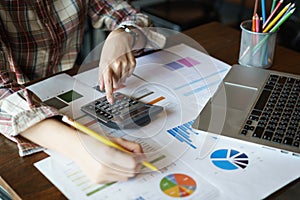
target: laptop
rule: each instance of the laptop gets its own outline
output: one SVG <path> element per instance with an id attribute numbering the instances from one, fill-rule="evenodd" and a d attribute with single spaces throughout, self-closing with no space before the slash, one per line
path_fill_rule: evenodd
<path id="1" fill-rule="evenodd" d="M 194 122 L 192 128 L 217 134 L 245 141 L 256 143 L 270 148 L 279 150 L 284 153 L 290 153 L 297 156 L 300 156 L 300 76 L 276 71 L 238 65 L 234 65 L 230 70 L 219 86 L 216 92 L 213 96 L 207 103 Z"/>

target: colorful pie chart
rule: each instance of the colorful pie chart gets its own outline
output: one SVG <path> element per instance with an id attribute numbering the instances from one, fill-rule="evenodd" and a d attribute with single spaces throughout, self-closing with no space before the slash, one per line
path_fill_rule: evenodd
<path id="1" fill-rule="evenodd" d="M 160 184 L 160 188 L 164 194 L 165 194 L 172 197 L 178 197 L 176 198 L 191 196 L 189 195 L 193 194 L 196 189 L 197 186 L 195 180 L 190 177 L 190 176 L 183 174 L 171 174 L 166 176 L 161 180 Z"/>

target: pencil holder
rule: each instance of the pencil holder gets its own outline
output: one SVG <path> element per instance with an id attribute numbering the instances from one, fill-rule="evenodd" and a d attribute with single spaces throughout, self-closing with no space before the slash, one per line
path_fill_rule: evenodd
<path id="1" fill-rule="evenodd" d="M 272 65 L 275 51 L 276 41 L 277 32 L 269 32 L 265 33 L 255 32 L 252 31 L 252 20 L 248 20 L 242 22 L 240 26 L 241 28 L 241 37 L 239 57 L 239 64 L 250 67 L 255 67 L 268 68 Z"/>

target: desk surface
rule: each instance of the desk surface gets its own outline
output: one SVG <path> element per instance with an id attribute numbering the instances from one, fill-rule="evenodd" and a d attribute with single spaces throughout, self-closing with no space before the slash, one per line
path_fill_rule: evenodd
<path id="1" fill-rule="evenodd" d="M 0 134 L 0 175 L 15 191 L 22 199 L 66 199 L 57 188 L 52 185 L 32 164 L 48 156 L 44 152 L 21 158 L 19 157 L 16 145 Z M 219 23 L 214 22 L 185 31 L 184 33 L 192 38 L 202 45 L 210 55 L 231 65 L 236 64 L 238 60 L 239 43 L 240 31 L 227 27 Z M 300 74 L 300 69 L 299 65 L 300 61 L 300 53 L 278 46 L 276 48 L 274 64 L 270 69 L 281 71 Z M 290 195 L 288 199 L 296 198 L 299 196 L 300 186 L 300 180 L 297 180 L 274 194 L 269 198 L 279 197 L 283 199 Z M 194 43 L 191 39 L 190 43 Z"/>

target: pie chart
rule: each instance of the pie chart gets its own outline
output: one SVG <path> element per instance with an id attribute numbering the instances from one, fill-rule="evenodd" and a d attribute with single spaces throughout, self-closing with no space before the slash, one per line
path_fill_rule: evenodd
<path id="1" fill-rule="evenodd" d="M 215 166 L 224 170 L 232 170 L 245 169 L 249 163 L 249 159 L 247 155 L 246 154 L 233 149 L 220 149 L 215 151 L 211 154 L 210 158 L 212 162 Z"/>
<path id="2" fill-rule="evenodd" d="M 166 176 L 161 180 L 160 184 L 160 188 L 164 194 L 165 194 L 172 197 L 178 197 L 176 198 L 191 196 L 189 195 L 193 194 L 196 189 L 197 186 L 195 180 L 190 177 L 190 176 L 183 174 L 179 174 L 175 173 L 177 174 L 170 174 Z"/>

